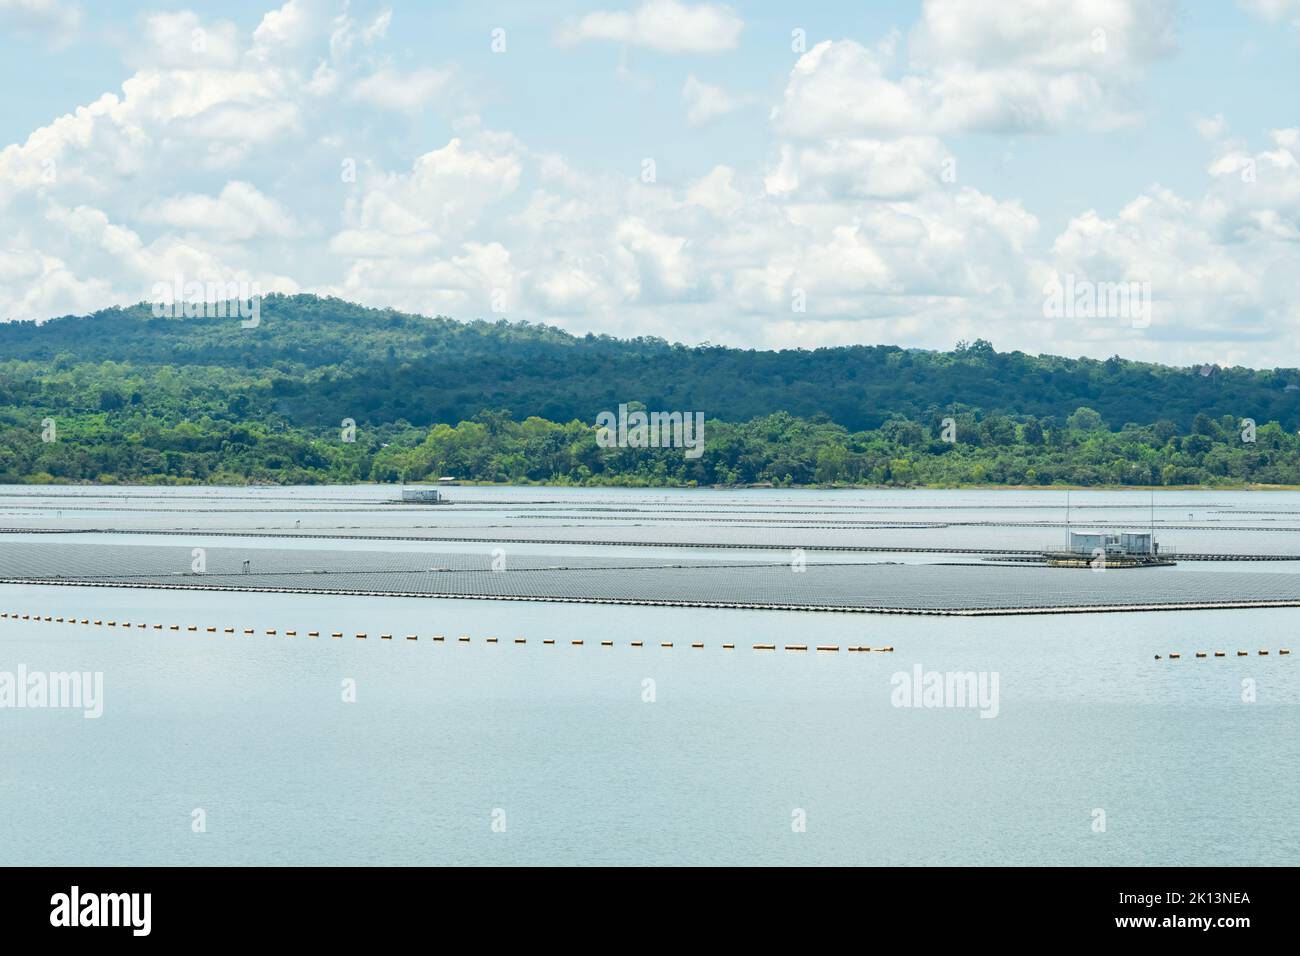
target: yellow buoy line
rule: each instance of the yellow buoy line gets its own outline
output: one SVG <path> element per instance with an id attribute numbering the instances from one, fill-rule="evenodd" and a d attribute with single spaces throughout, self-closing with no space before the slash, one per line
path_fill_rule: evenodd
<path id="1" fill-rule="evenodd" d="M 100 627 L 147 629 L 194 632 L 254 635 L 258 630 L 250 627 L 244 628 L 135 622 L 127 620 L 81 618 L 14 612 L 0 612 L 0 618 L 16 621 L 62 623 Z M 805 652 L 811 650 L 818 652 L 868 652 L 885 653 L 894 651 L 893 645 L 877 647 L 856 645 L 820 644 L 816 645 L 796 644 L 754 643 L 751 648 L 756 651 L 773 651 L 780 649 L 790 652 Z M 299 632 L 293 629 L 266 628 L 262 632 L 268 636 L 295 637 Z M 445 635 L 431 635 L 432 642 L 472 643 L 472 638 L 466 635 L 459 635 L 452 641 Z M 626 645 L 633 648 L 644 648 L 645 641 L 633 640 Z M 501 641 L 495 636 L 482 637 L 484 643 L 497 644 Z M 675 641 L 660 641 L 659 646 L 664 649 L 673 649 Z M 323 633 L 317 630 L 305 631 L 308 638 L 318 638 Z M 394 640 L 394 634 L 380 633 L 377 638 L 386 641 Z M 512 642 L 517 646 L 529 643 L 526 638 L 515 637 Z M 690 642 L 691 649 L 705 649 L 705 642 Z M 736 643 L 723 643 L 719 645 L 723 650 L 735 650 Z M 545 646 L 557 645 L 556 639 L 543 639 L 539 642 Z M 329 632 L 330 639 L 343 639 L 344 632 Z M 600 640 L 601 647 L 615 647 L 614 640 Z M 584 646 L 584 639 L 573 639 L 568 642 L 572 646 Z M 405 641 L 419 641 L 419 634 L 406 634 Z M 355 639 L 368 639 L 368 632 L 355 632 Z"/>
<path id="2" fill-rule="evenodd" d="M 1207 659 L 1211 656 L 1215 658 L 1224 658 L 1232 656 L 1228 652 L 1215 650 L 1211 653 L 1202 651 L 1196 651 L 1193 656 L 1197 659 Z M 1166 655 L 1156 654 L 1153 658 L 1158 661 L 1165 659 L 1178 660 L 1183 656 L 1181 652 L 1171 652 Z M 1234 657 L 1251 657 L 1251 651 L 1237 650 Z M 1281 648 L 1276 651 L 1278 656 L 1285 656 L 1291 653 L 1290 648 Z M 1270 649 L 1258 649 L 1255 656 L 1270 656 Z"/>

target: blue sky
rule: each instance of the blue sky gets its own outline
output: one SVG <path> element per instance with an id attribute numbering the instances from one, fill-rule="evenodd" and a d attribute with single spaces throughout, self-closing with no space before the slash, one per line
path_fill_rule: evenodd
<path id="1" fill-rule="evenodd" d="M 1300 363 L 1300 0 L 1200 4 L 1127 0 L 845 3 L 472 3 L 330 2 L 80 5 L 62 0 L 0 0 L 0 211 L 0 318 L 43 318 L 142 300 L 173 277 L 324 294 L 455 318 L 526 318 L 572 329 L 770 348 L 882 342 L 939 349 L 981 335 L 1002 349 L 1264 366 Z M 1150 320 L 1119 314 L 1046 315 L 1045 289 L 1067 278 L 1073 285 L 1148 284 Z"/>

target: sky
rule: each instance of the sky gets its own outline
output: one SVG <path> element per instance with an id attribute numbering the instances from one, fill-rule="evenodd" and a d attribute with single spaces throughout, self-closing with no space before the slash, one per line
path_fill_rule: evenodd
<path id="1" fill-rule="evenodd" d="M 208 281 L 266 292 L 308 292 L 432 315 L 541 322 L 570 330 L 769 349 L 864 344 L 947 349 L 960 340 L 989 339 L 999 350 L 1261 367 L 1300 364 L 1300 0 L 1039 0 L 717 4 L 682 0 L 424 3 L 323 0 L 197 4 L 0 0 L 0 320 L 45 318 L 156 299 L 160 285 Z"/>

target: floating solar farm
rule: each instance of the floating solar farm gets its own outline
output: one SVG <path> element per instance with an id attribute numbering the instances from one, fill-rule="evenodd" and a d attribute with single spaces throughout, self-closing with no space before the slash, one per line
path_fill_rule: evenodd
<path id="1" fill-rule="evenodd" d="M 83 544 L 23 541 L 0 547 L 0 583 L 302 593 L 873 613 L 975 615 L 1300 606 L 1300 575 L 1253 572 L 1170 572 L 1165 569 L 1097 571 L 973 564 L 913 565 L 824 562 L 782 562 L 589 557 L 523 554 L 508 557 L 464 553 L 248 547 L 201 548 L 201 570 L 195 570 L 196 553 L 191 547 L 150 544 Z"/>

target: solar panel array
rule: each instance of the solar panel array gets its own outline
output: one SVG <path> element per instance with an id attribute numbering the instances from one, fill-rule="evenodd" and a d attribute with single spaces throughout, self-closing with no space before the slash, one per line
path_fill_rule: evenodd
<path id="1" fill-rule="evenodd" d="M 961 612 L 973 610 L 1121 606 L 1129 607 L 1244 602 L 1300 602 L 1300 575 L 1245 572 L 1171 572 L 1167 569 L 1112 569 L 1099 573 L 1087 570 L 987 565 L 916 565 L 809 563 L 801 573 L 787 563 L 635 559 L 507 554 L 504 570 L 493 571 L 491 553 L 397 552 L 275 548 L 205 548 L 203 573 L 191 571 L 192 549 L 184 546 L 112 545 L 23 542 L 0 544 L 0 580 L 30 582 L 310 591 L 541 600 L 836 609 Z"/>

